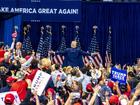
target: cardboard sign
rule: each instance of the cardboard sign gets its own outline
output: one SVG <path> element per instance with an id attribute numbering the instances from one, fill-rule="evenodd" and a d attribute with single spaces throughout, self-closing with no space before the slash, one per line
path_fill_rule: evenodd
<path id="1" fill-rule="evenodd" d="M 110 73 L 111 77 L 111 80 L 115 81 L 114 82 L 118 81 L 120 83 L 126 83 L 127 75 L 127 71 L 125 70 L 121 70 L 114 67 L 114 68 L 111 69 L 111 75 Z"/>
<path id="2" fill-rule="evenodd" d="M 19 105 L 21 103 L 18 95 L 16 91 L 12 91 L 10 92 L 6 92 L 0 93 L 0 105 L 5 105 L 4 101 L 6 94 L 10 94 L 9 93 L 13 94 L 15 98 L 14 103 L 14 105 Z"/>
<path id="3" fill-rule="evenodd" d="M 42 71 L 38 70 L 34 78 L 31 86 L 31 90 L 32 92 L 36 91 L 37 93 L 37 95 L 41 96 L 43 91 L 44 91 L 44 90 L 50 79 L 51 75 L 48 74 Z"/>

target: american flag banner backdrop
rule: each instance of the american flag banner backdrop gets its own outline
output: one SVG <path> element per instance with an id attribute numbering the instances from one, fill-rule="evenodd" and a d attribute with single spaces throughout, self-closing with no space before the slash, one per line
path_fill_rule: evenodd
<path id="1" fill-rule="evenodd" d="M 91 53 L 93 53 L 92 56 L 83 56 L 83 60 L 84 64 L 90 63 L 94 64 L 92 65 L 97 68 L 101 65 L 102 65 L 102 59 L 99 52 L 99 48 L 98 44 L 96 40 L 96 28 L 94 31 L 94 34 L 90 44 L 89 51 Z M 53 63 L 57 64 L 61 64 L 62 65 L 64 60 L 64 56 L 59 55 L 55 55 L 53 58 Z M 65 38 L 63 35 L 62 38 L 61 43 L 59 51 L 64 51 L 66 48 L 66 43 Z M 80 43 L 79 36 L 77 32 L 77 29 L 76 31 L 76 35 L 75 39 L 77 42 L 77 47 L 81 49 Z M 76 25 L 75 29 L 77 27 Z"/>
<path id="2" fill-rule="evenodd" d="M 91 41 L 89 48 L 89 53 L 93 53 L 93 55 L 91 56 L 85 56 L 83 60 L 85 64 L 88 63 L 92 63 L 95 68 L 97 68 L 101 66 L 102 64 L 102 58 L 99 52 L 99 47 L 96 37 L 96 30 L 98 27 L 97 26 L 93 26 L 93 29 L 94 33 L 92 38 Z"/>
<path id="3" fill-rule="evenodd" d="M 31 53 L 33 49 L 32 46 L 30 36 L 30 30 L 31 26 L 29 25 L 27 25 L 27 30 L 28 28 L 27 32 L 26 45 L 26 49 L 27 53 Z"/>
<path id="4" fill-rule="evenodd" d="M 85 56 L 83 60 L 85 64 L 90 63 L 92 63 L 95 68 L 97 68 L 101 66 L 102 64 L 102 59 L 99 52 L 95 53 L 97 52 L 93 53 L 93 55 L 91 56 Z"/>
<path id="5" fill-rule="evenodd" d="M 22 46 L 23 50 L 24 51 L 28 53 L 32 52 L 33 49 L 32 46 L 30 38 L 30 30 L 31 26 L 29 25 L 26 26 L 28 27 L 24 27 L 24 34 L 23 47 Z M 26 28 L 27 28 L 27 29 L 26 30 Z M 27 32 L 26 33 L 26 31 L 27 31 Z"/>
<path id="6" fill-rule="evenodd" d="M 50 52 L 52 45 L 52 31 L 51 33 L 52 27 L 49 25 L 47 25 L 46 28 L 46 33 L 44 41 L 43 50 L 43 55 L 44 57 L 48 57 L 51 58 L 48 53 L 49 50 Z"/>
<path id="7" fill-rule="evenodd" d="M 66 26 L 62 25 L 62 37 L 59 49 L 57 50 L 63 52 L 66 48 L 66 41 L 64 36 L 65 34 L 65 30 Z M 64 56 L 62 56 L 58 54 L 59 55 L 54 55 L 52 58 L 52 63 L 57 64 L 58 64 L 62 65 L 64 60 Z"/>
<path id="8" fill-rule="evenodd" d="M 36 55 L 40 58 L 42 58 L 44 56 L 43 51 L 44 50 L 42 50 L 44 46 L 43 47 L 44 43 L 43 37 L 44 33 L 43 31 L 44 29 L 43 25 L 41 28 L 41 35 L 40 39 L 37 50 L 37 54 Z"/>

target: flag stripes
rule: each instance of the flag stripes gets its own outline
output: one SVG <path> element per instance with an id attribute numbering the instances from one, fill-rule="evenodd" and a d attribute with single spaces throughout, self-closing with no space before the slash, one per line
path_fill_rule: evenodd
<path id="1" fill-rule="evenodd" d="M 85 65 L 88 63 L 92 63 L 93 65 L 93 67 L 97 68 L 101 65 L 99 64 L 102 64 L 102 59 L 99 53 L 93 53 L 93 56 L 86 56 L 84 57 L 83 55 L 83 61 Z M 55 55 L 52 60 L 52 63 L 55 64 L 61 64 L 62 65 L 64 60 L 64 56 L 56 55 Z"/>
<path id="2" fill-rule="evenodd" d="M 52 60 L 53 65 L 54 64 L 58 64 L 62 65 L 64 60 L 64 56 L 56 55 L 55 55 Z"/>
<path id="3" fill-rule="evenodd" d="M 93 64 L 93 67 L 97 68 L 101 65 L 99 64 L 102 64 L 102 59 L 99 53 L 93 53 L 93 56 L 87 56 L 83 57 L 84 64 L 91 63 Z"/>

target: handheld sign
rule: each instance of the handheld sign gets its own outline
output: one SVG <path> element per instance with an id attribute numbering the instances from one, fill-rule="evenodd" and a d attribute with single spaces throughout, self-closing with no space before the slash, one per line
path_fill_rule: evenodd
<path id="1" fill-rule="evenodd" d="M 41 96 L 43 91 L 44 91 L 45 88 L 48 83 L 51 76 L 51 75 L 48 74 L 42 71 L 38 70 L 34 78 L 31 86 L 31 90 L 32 92 L 36 91 L 38 96 Z"/>
<path id="2" fill-rule="evenodd" d="M 115 81 L 114 82 L 118 81 L 120 83 L 126 83 L 127 75 L 127 71 L 125 70 L 121 70 L 114 67 L 111 69 L 111 75 L 110 73 L 111 80 Z"/>
<path id="3" fill-rule="evenodd" d="M 13 94 L 15 98 L 14 101 L 14 105 L 20 105 L 20 103 L 21 103 L 18 95 L 16 91 L 12 91 L 10 92 L 6 92 L 0 93 L 0 105 L 5 105 L 4 101 L 6 94 L 10 94 L 9 93 Z"/>

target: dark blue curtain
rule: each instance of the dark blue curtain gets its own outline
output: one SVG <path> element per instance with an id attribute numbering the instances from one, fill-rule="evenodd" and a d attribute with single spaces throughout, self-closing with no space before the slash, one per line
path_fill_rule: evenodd
<path id="1" fill-rule="evenodd" d="M 0 21 L 0 41 L 3 41 L 4 43 L 4 29 L 3 31 L 4 22 L 2 21 Z"/>
<path id="2" fill-rule="evenodd" d="M 4 21 L 4 30 L 3 28 L 4 32 L 4 43 L 7 45 L 11 45 L 12 41 L 12 36 L 11 36 L 14 31 L 14 26 L 18 26 L 18 33 L 17 40 L 19 40 L 20 34 L 21 29 L 20 31 L 20 29 L 22 21 L 22 16 L 20 15 L 16 15 L 18 16 L 15 16 L 11 18 Z"/>
<path id="3" fill-rule="evenodd" d="M 82 23 L 83 27 L 82 30 L 83 36 L 82 38 L 87 40 L 83 40 L 82 44 L 85 44 L 84 49 L 88 50 L 86 45 L 89 45 L 90 39 L 92 35 L 92 27 L 93 25 L 97 25 L 98 27 L 98 33 L 97 37 L 100 44 L 100 50 L 103 58 L 105 55 L 106 45 L 108 34 L 108 27 L 111 26 L 112 28 L 112 43 L 113 49 L 112 47 L 113 62 L 118 63 L 124 64 L 125 63 L 129 63 L 133 64 L 136 58 L 140 56 L 139 51 L 140 53 L 139 45 L 140 47 L 140 28 L 140 16 L 139 12 L 140 8 L 140 4 L 132 3 L 101 3 L 103 4 L 97 3 L 83 3 L 83 9 L 82 14 L 83 12 L 82 19 Z"/>
<path id="4" fill-rule="evenodd" d="M 126 63 L 133 64 L 136 58 L 140 57 L 140 53 L 139 55 L 140 50 L 139 48 L 140 44 L 139 39 L 140 41 L 140 14 L 139 12 L 140 8 L 140 4 L 132 3 L 95 3 L 86 2 L 82 3 L 82 18 L 80 23 L 76 22 L 63 23 L 59 22 L 47 22 L 43 23 L 39 22 L 39 23 L 28 22 L 24 22 L 22 26 L 29 24 L 32 26 L 31 33 L 30 38 L 31 36 L 31 41 L 34 49 L 36 50 L 39 41 L 40 35 L 40 27 L 42 26 L 46 26 L 47 24 L 52 26 L 52 34 L 53 32 L 52 41 L 52 48 L 53 50 L 57 50 L 60 44 L 61 38 L 61 25 L 66 25 L 66 32 L 65 36 L 67 45 L 67 47 L 70 47 L 70 43 L 74 38 L 75 34 L 74 29 L 75 25 L 79 25 L 80 27 L 80 36 L 79 34 L 82 49 L 86 51 L 87 51 L 90 44 L 91 38 L 93 34 L 93 25 L 97 25 L 98 26 L 97 33 L 97 41 L 99 42 L 100 52 L 103 58 L 105 57 L 106 46 L 108 35 L 108 27 L 111 26 L 112 28 L 112 55 L 113 63 L 119 63 L 124 64 Z M 21 42 L 23 38 L 23 36 L 22 35 L 20 38 Z"/>

